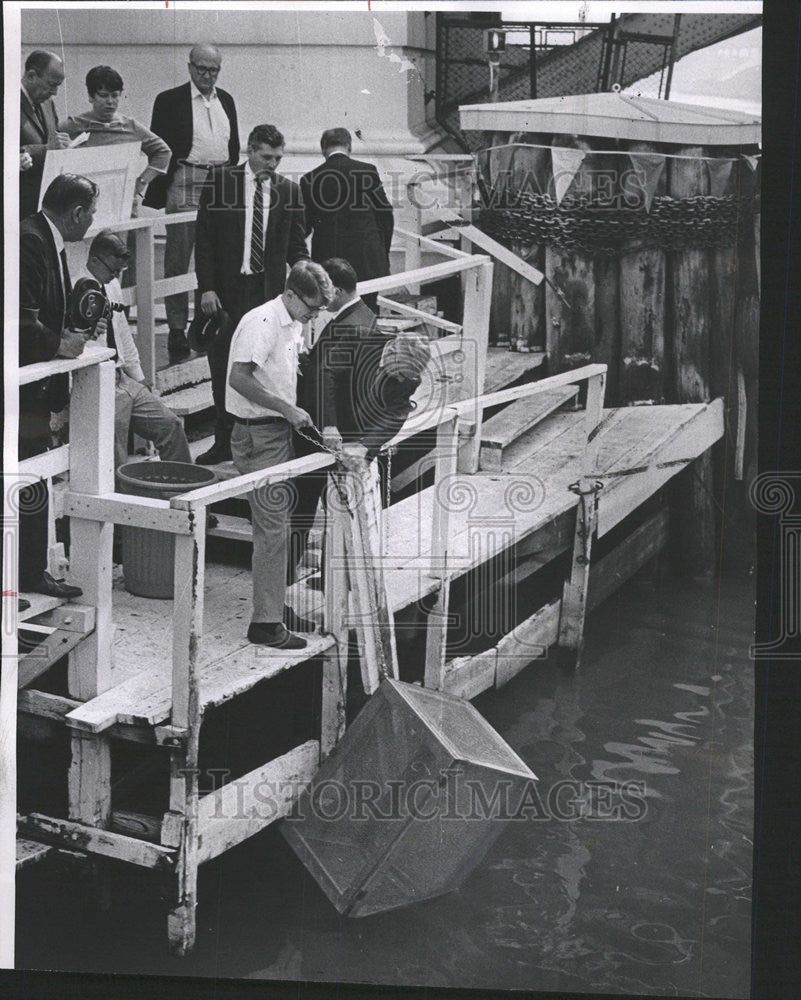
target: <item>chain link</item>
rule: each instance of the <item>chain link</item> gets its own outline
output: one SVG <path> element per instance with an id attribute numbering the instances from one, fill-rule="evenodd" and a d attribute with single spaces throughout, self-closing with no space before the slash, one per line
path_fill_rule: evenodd
<path id="1" fill-rule="evenodd" d="M 541 244 L 586 254 L 631 252 L 648 247 L 657 247 L 664 250 L 679 250 L 732 245 L 738 241 L 738 232 L 747 228 L 753 205 L 733 196 L 717 197 L 701 195 L 684 198 L 654 197 L 650 212 L 605 207 L 585 195 L 566 197 L 559 205 L 551 195 L 521 191 L 514 195 L 515 207 L 488 207 L 481 210 L 481 228 L 489 235 L 503 243 Z"/>

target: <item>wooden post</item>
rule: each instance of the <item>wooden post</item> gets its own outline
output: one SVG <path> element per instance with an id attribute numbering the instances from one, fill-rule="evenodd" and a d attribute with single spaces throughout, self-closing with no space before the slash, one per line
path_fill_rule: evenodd
<path id="1" fill-rule="evenodd" d="M 150 226 L 135 229 L 137 333 L 137 347 L 146 381 L 151 385 L 155 384 L 156 365 L 155 354 L 155 327 L 154 286 L 155 280 L 154 255 L 154 228 Z"/>
<path id="2" fill-rule="evenodd" d="M 320 754 L 321 761 L 326 758 L 345 732 L 346 718 L 348 641 L 348 573 L 345 554 L 345 538 L 349 516 L 343 507 L 332 480 L 333 472 L 327 480 L 326 521 L 325 541 L 324 628 L 335 638 L 335 645 L 325 656 L 323 667 Z"/>
<path id="3" fill-rule="evenodd" d="M 96 607 L 95 630 L 69 655 L 68 692 L 70 696 L 83 701 L 97 696 L 113 685 L 112 654 L 113 625 L 111 620 L 112 554 L 113 523 L 72 517 L 70 525 L 71 540 L 70 553 L 71 576 L 83 591 L 82 603 Z M 70 486 L 73 491 L 97 495 L 114 491 L 113 449 L 114 427 L 114 365 L 109 361 L 74 371 L 71 398 Z"/>
<path id="4" fill-rule="evenodd" d="M 449 488 L 456 473 L 458 454 L 458 416 L 455 415 L 438 426 L 437 433 L 435 477 L 430 575 L 439 578 L 440 584 L 435 604 L 428 616 L 426 627 L 425 687 L 440 690 L 444 690 L 444 680 L 449 603 L 450 582 L 448 572 L 448 559 L 451 541 L 451 522 L 448 498 Z"/>
<path id="5" fill-rule="evenodd" d="M 579 499 L 577 510 L 570 579 L 564 585 L 560 614 L 559 635 L 559 655 L 561 663 L 578 668 L 582 649 L 584 624 L 586 612 L 592 538 L 595 529 L 596 511 L 596 495 L 593 489 L 599 442 L 599 428 L 602 417 L 606 374 L 602 373 L 591 377 L 588 381 L 585 415 L 586 444 L 582 464 L 582 475 L 578 483 Z"/>
<path id="6" fill-rule="evenodd" d="M 198 755 L 201 715 L 198 671 L 203 625 L 205 557 L 206 510 L 205 506 L 196 512 L 192 535 L 179 535 L 175 537 L 172 696 L 171 724 L 177 730 L 185 730 L 185 743 L 171 753 L 170 806 L 162 831 L 162 841 L 179 847 L 177 870 L 177 905 L 168 916 L 168 932 L 170 947 L 175 954 L 184 955 L 194 946 L 196 926 L 198 853 Z"/>
<path id="7" fill-rule="evenodd" d="M 706 250 L 691 248 L 672 252 L 672 291 L 669 313 L 671 320 L 674 377 L 671 400 L 679 403 L 708 401 L 710 397 L 709 367 L 710 353 L 710 283 Z M 711 452 L 705 452 L 677 479 L 676 512 L 680 540 L 676 547 L 682 563 L 682 570 L 690 575 L 707 576 L 712 573 L 715 561 L 715 520 L 713 502 L 713 481 Z M 683 157 L 670 160 L 670 195 L 677 200 L 707 194 L 709 187 L 708 174 L 704 160 L 691 158 L 703 156 L 702 147 L 684 147 L 676 151 Z"/>
<path id="8" fill-rule="evenodd" d="M 113 686 L 112 653 L 113 630 L 111 596 L 113 523 L 71 518 L 71 574 L 83 591 L 82 602 L 95 607 L 95 628 L 68 656 L 68 694 L 76 699 L 89 700 Z M 73 490 L 98 495 L 114 489 L 113 451 L 114 421 L 114 365 L 106 361 L 74 372 L 71 402 L 70 485 Z M 68 778 L 68 810 L 70 819 L 93 826 L 107 826 L 111 810 L 111 767 L 108 737 L 73 735 L 71 739 L 72 758 Z"/>
<path id="9" fill-rule="evenodd" d="M 483 391 L 487 357 L 489 321 L 492 291 L 493 263 L 489 260 L 466 273 L 466 285 L 463 315 L 463 351 L 464 357 L 460 398 L 465 399 L 481 395 Z M 461 447 L 458 459 L 458 468 L 460 472 L 472 474 L 478 471 L 481 436 L 482 408 L 477 404 L 472 413 L 463 415 L 476 427 L 472 438 Z"/>
<path id="10" fill-rule="evenodd" d="M 620 322 L 620 352 L 619 391 L 615 400 L 622 405 L 637 400 L 663 401 L 665 394 L 664 378 L 665 346 L 665 302 L 666 260 L 665 251 L 660 247 L 634 248 L 621 253 L 619 267 Z M 659 151 L 655 144 L 643 142 L 630 142 L 628 152 L 655 153 Z M 635 195 L 639 203 L 632 210 L 645 213 L 645 191 L 641 187 L 628 196 Z M 655 196 L 664 196 L 667 186 L 667 169 L 665 168 L 657 185 Z M 626 157 L 617 156 L 621 176 L 628 161 Z M 618 183 L 617 188 L 621 195 L 627 195 L 629 189 Z"/>

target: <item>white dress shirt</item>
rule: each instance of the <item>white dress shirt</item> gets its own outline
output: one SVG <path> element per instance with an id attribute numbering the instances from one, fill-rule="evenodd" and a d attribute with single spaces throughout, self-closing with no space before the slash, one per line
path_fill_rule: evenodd
<path id="1" fill-rule="evenodd" d="M 238 324 L 231 343 L 226 379 L 225 409 L 236 417 L 252 419 L 270 415 L 281 416 L 278 412 L 251 401 L 232 388 L 229 382 L 233 364 L 238 362 L 255 364 L 254 377 L 270 393 L 293 405 L 296 405 L 298 357 L 302 340 L 302 323 L 291 319 L 280 295 L 245 314 Z"/>
<path id="2" fill-rule="evenodd" d="M 230 123 L 214 88 L 208 97 L 204 96 L 191 81 L 190 86 L 192 94 L 193 142 L 187 159 L 190 163 L 209 164 L 218 164 L 227 163 L 229 156 L 228 144 L 230 136 Z"/>
<path id="3" fill-rule="evenodd" d="M 252 273 L 250 267 L 252 225 L 253 219 L 253 205 L 257 179 L 252 170 L 249 163 L 246 163 L 244 173 L 244 195 L 245 217 L 243 257 L 241 273 L 247 275 Z M 271 186 L 270 178 L 268 177 L 262 180 L 263 211 L 263 234 L 266 241 L 266 236 L 269 213 Z"/>

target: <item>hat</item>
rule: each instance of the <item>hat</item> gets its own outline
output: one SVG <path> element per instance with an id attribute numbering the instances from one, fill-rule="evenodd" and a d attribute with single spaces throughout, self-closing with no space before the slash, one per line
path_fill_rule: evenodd
<path id="1" fill-rule="evenodd" d="M 220 310 L 209 317 L 200 312 L 190 323 L 187 333 L 188 342 L 192 350 L 200 354 L 206 353 L 219 333 L 225 333 L 230 329 L 231 323 L 229 315 L 224 310 Z"/>
<path id="2" fill-rule="evenodd" d="M 94 277 L 81 277 L 76 282 L 70 294 L 68 310 L 68 323 L 71 329 L 78 331 L 93 330 L 101 318 L 106 314 L 108 302 L 103 286 Z"/>
<path id="3" fill-rule="evenodd" d="M 387 374 L 399 379 L 406 379 L 419 380 L 430 359 L 430 343 L 426 337 L 415 334 L 399 334 L 387 344 L 383 351 L 380 366 L 386 370 Z"/>

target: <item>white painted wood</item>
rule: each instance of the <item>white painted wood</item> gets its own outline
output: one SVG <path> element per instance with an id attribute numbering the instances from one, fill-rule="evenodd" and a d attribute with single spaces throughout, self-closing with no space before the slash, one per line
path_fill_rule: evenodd
<path id="1" fill-rule="evenodd" d="M 167 393 L 160 397 L 165 406 L 177 415 L 182 417 L 207 410 L 213 407 L 212 387 L 210 380 L 183 389 Z"/>
<path id="2" fill-rule="evenodd" d="M 114 358 L 115 351 L 99 346 L 93 342 L 88 342 L 80 356 L 74 359 L 58 359 L 24 366 L 19 369 L 18 385 L 24 385 L 39 381 L 56 374 L 73 373 L 97 365 L 101 362 Z"/>
<path id="3" fill-rule="evenodd" d="M 153 296 L 155 300 L 162 299 L 175 293 L 194 291 L 197 287 L 197 279 L 195 271 L 189 273 L 156 280 L 153 286 Z"/>
<path id="4" fill-rule="evenodd" d="M 209 380 L 210 374 L 207 356 L 199 356 L 177 364 L 172 365 L 157 372 L 155 377 L 154 390 L 160 396 L 188 386 Z"/>
<path id="5" fill-rule="evenodd" d="M 307 787 L 318 767 L 320 748 L 317 740 L 311 740 L 244 775 L 198 800 L 198 862 L 202 863 L 221 854 L 252 836 L 289 812 L 303 789 Z"/>
<path id="6" fill-rule="evenodd" d="M 107 826 L 111 810 L 111 765 L 109 740 L 102 736 L 74 733 L 71 742 L 72 758 L 68 775 L 68 789 L 69 819 L 94 827 L 103 828 Z"/>
<path id="7" fill-rule="evenodd" d="M 408 287 L 416 284 L 433 282 L 448 276 L 477 268 L 488 262 L 488 258 L 478 255 L 465 255 L 459 258 L 422 268 L 390 275 L 357 283 L 357 291 L 362 295 L 376 292 L 381 293 L 395 289 Z"/>
<path id="8" fill-rule="evenodd" d="M 156 369 L 155 350 L 155 312 L 154 308 L 155 262 L 154 233 L 152 227 L 137 229 L 135 238 L 136 266 L 136 312 L 137 348 L 146 382 L 152 386 L 155 382 Z M 174 220 L 175 216 L 166 216 Z"/>
<path id="9" fill-rule="evenodd" d="M 326 484 L 327 496 L 326 533 L 324 543 L 326 553 L 325 566 L 325 578 L 323 582 L 324 608 L 323 620 L 325 629 L 335 641 L 323 662 L 321 736 L 320 753 L 324 760 L 344 734 L 346 718 L 348 639 L 349 579 L 346 557 L 346 531 L 350 529 L 346 522 L 350 518 L 339 500 L 331 474 Z"/>
<path id="10" fill-rule="evenodd" d="M 426 324 L 446 331 L 451 334 L 460 335 L 462 331 L 462 326 L 410 306 L 379 295 L 377 301 L 378 305 L 388 309 L 401 315 L 419 319 Z"/>
<path id="11" fill-rule="evenodd" d="M 172 725 L 182 728 L 200 724 L 199 679 L 197 673 L 203 630 L 203 617 L 205 570 L 205 510 L 196 512 L 193 534 L 188 536 L 177 536 L 175 540 L 172 700 Z"/>
<path id="12" fill-rule="evenodd" d="M 474 226 L 461 224 L 458 228 L 460 238 L 478 246 L 493 258 L 536 285 L 541 284 L 545 276 L 542 272 L 530 265 L 516 254 Z M 459 224 L 465 222 L 456 213 L 448 212 L 444 213 L 441 208 L 439 212 L 444 221 Z"/>
<path id="13" fill-rule="evenodd" d="M 79 174 L 93 180 L 101 189 L 92 227 L 100 228 L 109 227 L 130 218 L 136 181 L 139 171 L 140 145 L 135 143 L 121 143 L 111 145 L 82 147 L 67 149 L 48 149 L 45 156 L 40 192 L 40 206 L 42 196 L 56 176 L 65 173 Z"/>
<path id="14" fill-rule="evenodd" d="M 457 407 L 459 414 L 470 420 L 475 426 L 474 437 L 461 446 L 459 458 L 459 471 L 469 473 L 478 472 L 478 467 L 483 409 L 480 399 L 484 391 L 492 285 L 493 264 L 483 257 L 484 262 L 479 268 L 465 275 L 464 315 L 463 320 L 463 346 L 465 361 L 462 376 L 462 395 L 468 400 L 474 398 L 474 402 L 460 404 L 464 409 Z"/>
<path id="15" fill-rule="evenodd" d="M 114 492 L 98 496 L 68 490 L 63 499 L 63 512 L 67 515 L 95 521 L 106 521 L 178 534 L 189 534 L 192 530 L 193 521 L 188 511 L 176 510 L 170 507 L 169 501 Z"/>
<path id="16" fill-rule="evenodd" d="M 66 631 L 73 631 L 85 635 L 92 631 L 95 625 L 95 608 L 70 602 L 50 609 L 42 610 L 37 610 L 33 607 L 26 612 L 26 620 L 31 620 L 39 624 Z"/>
<path id="17" fill-rule="evenodd" d="M 20 461 L 18 467 L 20 477 L 34 476 L 40 479 L 49 479 L 68 471 L 70 450 L 67 444 L 33 457 Z"/>
<path id="18" fill-rule="evenodd" d="M 576 386 L 563 386 L 533 397 L 520 399 L 514 402 L 506 409 L 496 414 L 483 424 L 480 455 L 480 468 L 484 471 L 497 471 L 501 469 L 504 449 L 556 410 L 575 397 L 578 391 Z"/>
<path id="19" fill-rule="evenodd" d="M 71 652 L 78 644 L 84 641 L 83 633 L 58 630 L 52 630 L 50 634 L 43 636 L 41 641 L 30 651 L 20 656 L 18 667 L 18 687 L 23 688 L 32 683 L 52 666 L 57 660 Z M 24 632 L 43 627 L 22 625 L 20 629 L 20 639 L 24 639 Z"/>
<path id="20" fill-rule="evenodd" d="M 111 593 L 113 524 L 75 517 L 71 520 L 71 578 L 83 591 L 82 602 L 96 607 L 95 630 L 70 655 L 68 678 L 69 694 L 81 700 L 90 699 L 112 686 L 114 680 L 111 650 L 113 638 Z M 113 449 L 114 427 L 114 367 L 110 361 L 74 372 L 71 398 L 71 486 L 76 492 L 97 495 L 112 492 L 114 488 Z"/>
<path id="21" fill-rule="evenodd" d="M 17 837 L 16 842 L 16 871 L 18 872 L 23 869 L 42 860 L 55 849 L 53 847 L 33 841 Z"/>
<path id="22" fill-rule="evenodd" d="M 69 712 L 79 707 L 81 703 L 75 700 L 62 696 L 36 690 L 29 689 L 18 691 L 18 711 L 44 718 L 49 718 L 62 721 Z"/>
<path id="23" fill-rule="evenodd" d="M 441 234 L 433 234 L 428 237 L 406 231 L 406 230 L 395 228 L 394 235 L 400 237 L 406 242 L 414 242 L 419 246 L 448 257 L 452 259 L 461 259 L 470 255 L 437 241 Z"/>

